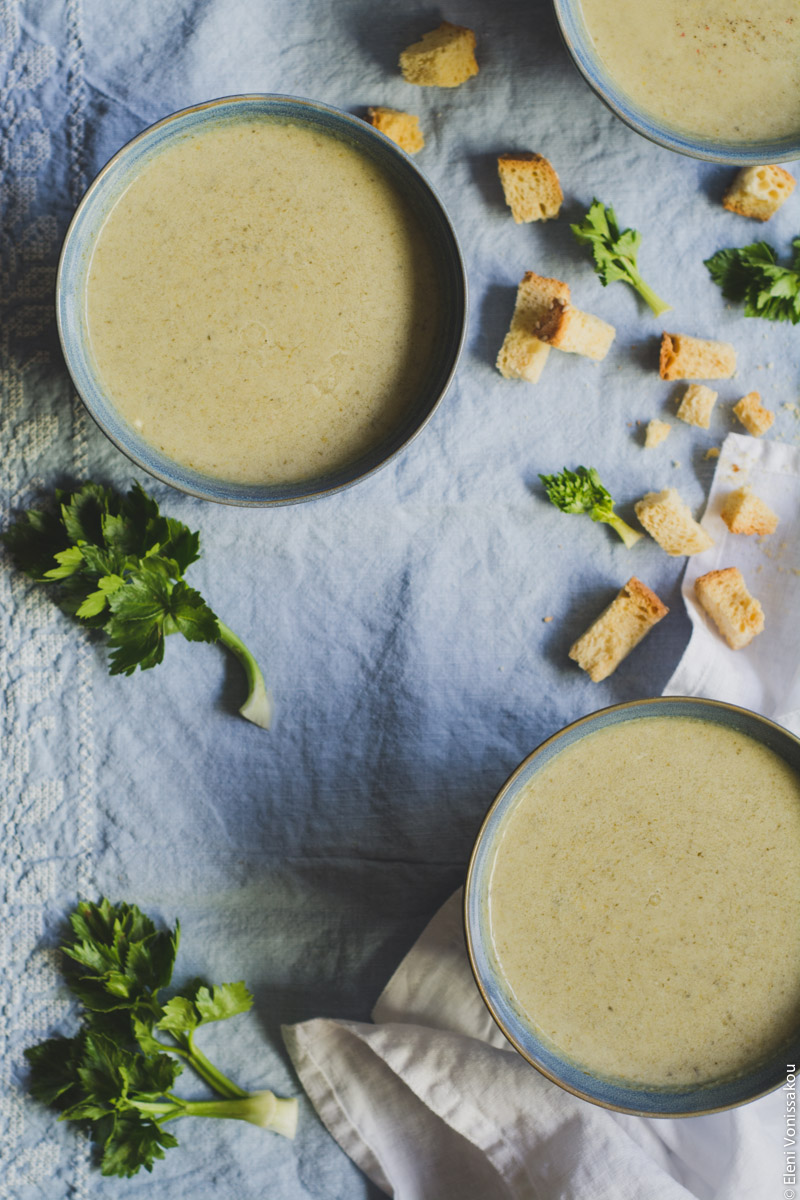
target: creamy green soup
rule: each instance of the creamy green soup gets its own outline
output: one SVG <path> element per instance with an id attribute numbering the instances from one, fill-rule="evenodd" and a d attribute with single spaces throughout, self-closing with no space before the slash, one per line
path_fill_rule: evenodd
<path id="1" fill-rule="evenodd" d="M 800 1002 L 800 778 L 780 757 L 746 736 L 704 720 L 655 717 L 626 722 L 595 733 L 560 753 L 536 774 L 507 817 L 489 876 L 489 916 L 494 952 L 511 997 L 541 1035 L 590 1072 L 650 1086 L 681 1086 L 733 1076 L 779 1049 L 799 1024 Z"/>
<path id="2" fill-rule="evenodd" d="M 173 459 L 209 475 L 244 483 L 284 483 L 316 477 L 354 460 L 395 428 L 413 401 L 431 359 L 439 298 L 426 235 L 390 181 L 372 161 L 341 140 L 298 124 L 259 119 L 215 126 L 189 135 L 156 155 L 114 206 L 99 235 L 90 265 L 86 300 L 91 347 L 100 376 L 116 408 L 144 438 Z"/>
<path id="3" fill-rule="evenodd" d="M 580 0 L 585 23 L 598 55 L 614 80 L 637 104 L 676 129 L 709 138 L 736 141 L 773 139 L 800 133 L 800 3 L 796 0 L 769 0 L 755 4 L 747 0 Z"/>

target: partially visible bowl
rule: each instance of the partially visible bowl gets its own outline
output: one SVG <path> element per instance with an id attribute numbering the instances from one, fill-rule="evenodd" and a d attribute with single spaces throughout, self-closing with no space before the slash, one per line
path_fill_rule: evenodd
<path id="1" fill-rule="evenodd" d="M 558 754 L 596 732 L 636 720 L 662 716 L 700 718 L 748 736 L 772 751 L 800 775 L 800 740 L 781 727 L 749 711 L 723 703 L 691 698 L 659 698 L 616 705 L 575 721 L 540 745 L 513 773 L 498 794 L 485 817 L 471 854 L 465 890 L 464 915 L 467 950 L 476 982 L 489 1011 L 505 1037 L 528 1062 L 551 1081 L 580 1098 L 617 1111 L 653 1117 L 679 1117 L 705 1114 L 748 1102 L 786 1083 L 787 1066 L 800 1058 L 800 1017 L 790 1045 L 782 1045 L 774 1054 L 733 1077 L 686 1086 L 651 1086 L 595 1073 L 570 1058 L 536 1029 L 535 1013 L 527 1014 L 519 1005 L 498 963 L 490 919 L 490 885 L 495 856 L 509 815 L 529 782 Z M 569 961 L 568 968 L 580 974 L 585 964 Z M 796 906 L 797 897 L 781 896 L 779 902 Z M 759 861 L 752 866 L 759 875 L 770 868 Z M 568 859 L 562 866 L 567 876 L 574 870 Z M 535 858 L 530 858 L 530 872 L 538 870 Z M 606 1006 L 597 986 L 597 1005 Z"/>
<path id="2" fill-rule="evenodd" d="M 465 268 L 454 229 L 433 187 L 403 151 L 364 120 L 324 104 L 304 99 L 277 95 L 245 95 L 219 99 L 174 113 L 152 126 L 124 146 L 100 171 L 78 206 L 65 237 L 58 270 L 56 300 L 58 327 L 65 361 L 78 392 L 94 420 L 113 443 L 141 468 L 176 488 L 208 500 L 246 506 L 283 505 L 330 494 L 356 483 L 390 461 L 417 435 L 430 418 L 452 380 L 464 341 L 467 317 L 467 290 Z M 315 477 L 284 483 L 244 483 L 218 478 L 181 464 L 145 439 L 117 409 L 99 373 L 91 350 L 86 309 L 87 279 L 96 240 L 115 203 L 145 167 L 166 148 L 179 144 L 187 135 L 214 125 L 265 118 L 304 126 L 334 137 L 357 150 L 382 173 L 424 228 L 442 305 L 435 348 L 420 388 L 390 431 L 375 445 Z"/>
<path id="3" fill-rule="evenodd" d="M 583 16 L 580 0 L 553 0 L 555 14 L 565 46 L 578 70 L 595 93 L 623 122 L 651 141 L 668 149 L 693 157 L 720 163 L 745 166 L 776 163 L 800 158 L 800 126 L 792 135 L 766 140 L 740 141 L 731 139 L 707 137 L 678 128 L 642 106 L 620 87 L 597 52 Z M 681 79 L 675 78 L 676 93 L 681 93 Z"/>

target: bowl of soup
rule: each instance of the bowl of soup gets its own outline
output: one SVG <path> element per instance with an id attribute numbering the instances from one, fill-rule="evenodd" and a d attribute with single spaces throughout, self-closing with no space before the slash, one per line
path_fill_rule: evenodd
<path id="1" fill-rule="evenodd" d="M 685 154 L 722 163 L 753 165 L 800 159 L 800 11 L 795 0 L 770 0 L 769 4 L 753 5 L 741 0 L 706 0 L 701 4 L 677 0 L 553 0 L 563 40 L 578 70 L 598 95 L 627 124 L 656 143 Z"/>
<path id="2" fill-rule="evenodd" d="M 668 1117 L 699 1115 L 744 1103 L 785 1084 L 787 1067 L 800 1057 L 800 739 L 750 711 L 702 699 L 661 698 L 618 705 L 576 721 L 543 743 L 512 774 L 490 807 L 473 848 L 465 892 L 465 926 L 469 959 L 484 1001 L 507 1039 L 541 1074 L 583 1099 L 623 1112 Z"/>
<path id="3" fill-rule="evenodd" d="M 324 104 L 286 96 L 250 95 L 219 99 L 175 113 L 145 130 L 107 162 L 84 196 L 66 234 L 57 279 L 57 322 L 67 368 L 89 412 L 110 439 L 138 465 L 173 486 L 207 499 L 243 505 L 285 504 L 332 493 L 369 475 L 401 451 L 428 421 L 452 379 L 463 342 L 467 307 L 465 268 L 453 227 L 433 188 L 402 150 L 363 120 Z"/>

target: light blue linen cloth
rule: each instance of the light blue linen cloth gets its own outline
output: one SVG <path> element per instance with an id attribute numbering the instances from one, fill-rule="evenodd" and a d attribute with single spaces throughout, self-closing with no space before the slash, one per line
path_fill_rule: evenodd
<path id="1" fill-rule="evenodd" d="M 440 20 L 425 4 L 261 0 L 150 0 L 124 5 L 104 0 L 0 0 L 0 343 L 3 517 L 57 482 L 90 476 L 126 486 L 139 475 L 93 426 L 74 397 L 58 353 L 51 291 L 60 240 L 84 187 L 115 149 L 151 122 L 183 106 L 225 94 L 274 91 L 312 97 L 356 112 L 381 103 L 418 112 L 428 143 L 417 159 L 448 207 L 465 251 L 473 300 L 469 335 L 457 379 L 430 425 L 397 461 L 353 490 L 307 506 L 252 512 L 204 504 L 143 479 L 165 510 L 202 531 L 203 558 L 189 578 L 261 658 L 277 703 L 274 729 L 266 734 L 237 718 L 242 680 L 218 648 L 172 641 L 162 667 L 130 679 L 109 679 L 105 655 L 3 561 L 0 582 L 2 714 L 0 989 L 0 1200 L 166 1196 L 196 1200 L 375 1196 L 375 1191 L 331 1140 L 302 1096 L 299 1134 L 293 1145 L 246 1126 L 184 1122 L 175 1128 L 182 1148 L 131 1181 L 103 1180 L 90 1166 L 86 1145 L 26 1096 L 22 1050 L 73 1019 L 52 952 L 60 923 L 79 895 L 123 897 L 184 928 L 177 980 L 202 972 L 213 980 L 245 978 L 255 995 L 254 1013 L 209 1032 L 208 1050 L 241 1084 L 298 1093 L 277 1027 L 318 1015 L 365 1019 L 393 968 L 442 901 L 459 885 L 481 816 L 507 774 L 544 736 L 595 707 L 662 691 L 690 635 L 679 592 L 683 560 L 669 558 L 649 539 L 630 552 L 606 528 L 556 512 L 542 497 L 536 474 L 584 463 L 596 466 L 627 517 L 643 492 L 674 484 L 697 510 L 714 468 L 703 456 L 733 425 L 728 402 L 761 385 L 779 437 L 796 440 L 797 331 L 744 319 L 721 299 L 701 261 L 719 247 L 753 240 L 752 226 L 719 207 L 731 170 L 673 156 L 643 141 L 613 118 L 572 71 L 546 0 L 460 0 L 443 15 L 476 30 L 481 74 L 455 92 L 412 88 L 396 71 L 397 53 Z M 639 423 L 674 411 L 674 392 L 655 372 L 660 325 L 621 284 L 604 291 L 568 228 L 596 195 L 615 204 L 622 222 L 644 231 L 643 272 L 675 308 L 666 328 L 734 341 L 741 357 L 738 378 L 722 386 L 708 433 L 678 423 L 663 448 L 645 453 Z M 553 353 L 538 387 L 503 380 L 493 367 L 522 273 L 529 268 L 568 279 L 576 303 L 617 325 L 617 341 L 603 364 Z M 633 572 L 654 588 L 673 611 L 610 680 L 595 687 L 566 657 L 570 645 Z M 567 199 L 559 222 L 516 227 L 502 201 L 494 159 L 511 148 L 544 152 L 559 172 Z M 769 239 L 784 252 L 799 226 L 795 198 L 769 224 Z"/>

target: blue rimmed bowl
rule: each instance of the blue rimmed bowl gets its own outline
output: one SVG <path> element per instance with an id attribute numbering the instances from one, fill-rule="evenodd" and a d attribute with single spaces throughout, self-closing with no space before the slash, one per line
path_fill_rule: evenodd
<path id="1" fill-rule="evenodd" d="M 409 157 L 384 135 L 356 116 L 315 101 L 278 95 L 242 95 L 213 100 L 172 114 L 131 140 L 102 168 L 79 204 L 66 234 L 57 274 L 56 301 L 58 329 L 65 361 L 77 390 L 92 417 L 112 442 L 141 468 L 170 485 L 206 500 L 246 506 L 276 506 L 308 500 L 340 491 L 366 477 L 394 458 L 423 429 L 450 385 L 462 349 L 467 323 L 467 287 L 464 263 L 453 226 L 437 194 Z M 388 436 L 355 459 L 323 476 L 285 484 L 243 484 L 205 475 L 177 462 L 149 443 L 117 410 L 100 377 L 91 352 L 86 311 L 86 284 L 94 246 L 103 224 L 117 200 L 145 166 L 163 150 L 201 127 L 262 118 L 298 123 L 342 140 L 372 161 L 405 200 L 426 233 L 441 298 L 438 335 L 432 361 L 418 392 Z"/>
<path id="2" fill-rule="evenodd" d="M 737 141 L 705 137 L 675 128 L 642 107 L 621 89 L 598 55 L 582 15 L 580 0 L 553 0 L 554 10 L 564 44 L 578 70 L 595 93 L 623 122 L 651 141 L 668 149 L 693 157 L 724 164 L 746 166 L 789 161 L 800 158 L 800 129 L 792 136 L 766 141 Z"/>
<path id="3" fill-rule="evenodd" d="M 800 740 L 780 726 L 752 712 L 725 703 L 695 698 L 656 698 L 622 704 L 598 711 L 569 725 L 540 745 L 512 774 L 495 799 L 482 824 L 471 855 L 464 895 L 464 921 L 468 956 L 479 989 L 490 1012 L 503 1034 L 522 1056 L 548 1079 L 580 1098 L 616 1111 L 652 1117 L 678 1117 L 702 1115 L 744 1104 L 779 1087 L 786 1082 L 787 1065 L 800 1059 L 800 1016 L 792 1044 L 781 1049 L 774 1057 L 733 1078 L 686 1088 L 647 1088 L 592 1074 L 539 1037 L 532 1021 L 521 1012 L 505 983 L 494 953 L 489 920 L 489 887 L 494 858 L 508 816 L 526 786 L 553 757 L 586 736 L 613 725 L 653 717 L 692 717 L 719 724 L 748 736 L 772 750 L 800 774 Z"/>

